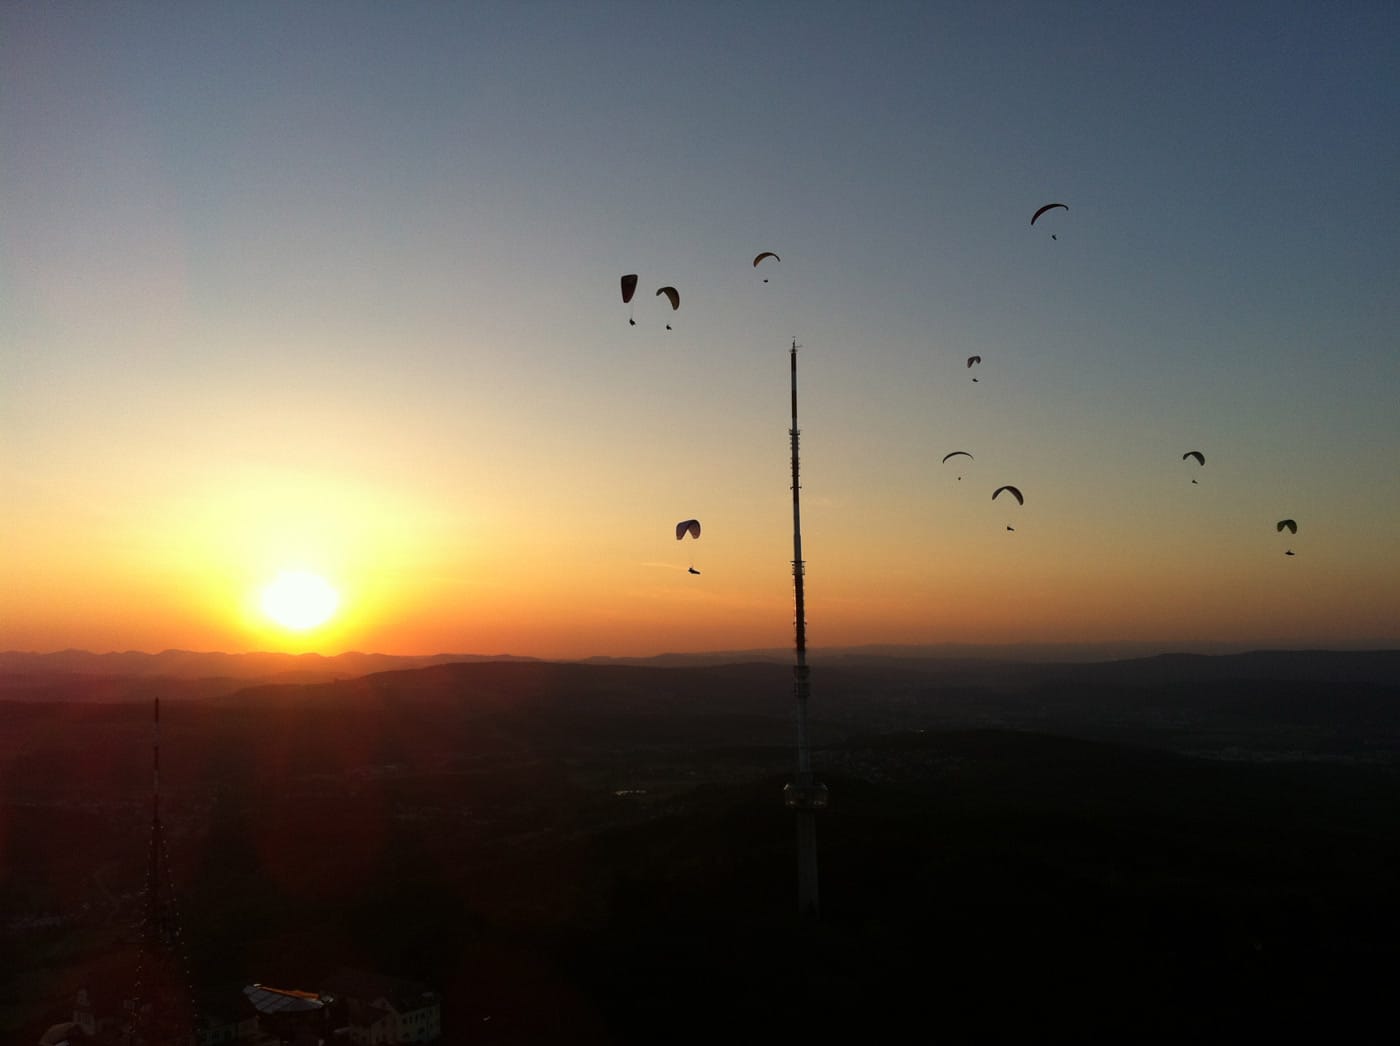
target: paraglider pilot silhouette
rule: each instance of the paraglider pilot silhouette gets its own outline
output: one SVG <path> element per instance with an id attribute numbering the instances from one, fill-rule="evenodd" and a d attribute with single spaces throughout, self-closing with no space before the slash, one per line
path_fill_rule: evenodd
<path id="1" fill-rule="evenodd" d="M 638 274 L 626 274 L 621 277 L 621 294 L 623 303 L 630 305 L 637 286 L 638 278 Z M 632 311 L 629 309 L 629 325 L 635 326 L 636 322 L 632 315 Z"/>
<path id="2" fill-rule="evenodd" d="M 698 519 L 688 519 L 677 523 L 675 529 L 676 540 L 681 542 L 688 533 L 694 539 L 698 540 L 701 533 L 701 525 Z M 694 567 L 693 560 L 688 569 L 689 574 L 696 575 L 701 573 Z"/>
<path id="3" fill-rule="evenodd" d="M 1200 450 L 1193 450 L 1187 452 L 1182 455 L 1182 460 L 1195 459 L 1199 464 L 1202 468 L 1206 462 L 1203 454 Z M 1191 480 L 1192 484 L 1197 484 L 1198 480 L 1194 476 Z"/>
<path id="4" fill-rule="evenodd" d="M 1017 487 L 1009 485 L 1005 485 L 996 489 L 991 496 L 993 501 L 1003 492 L 1009 493 L 1017 502 L 1020 506 L 1024 504 L 1024 499 L 1022 494 Z M 1008 524 L 1005 529 L 1010 532 L 1014 532 L 1014 527 Z"/>
<path id="5" fill-rule="evenodd" d="M 973 456 L 969 452 L 963 451 L 955 451 L 947 454 L 942 458 L 942 463 L 946 464 L 951 458 L 959 456 L 965 456 L 969 458 L 969 460 L 973 460 Z M 963 478 L 960 473 L 957 477 L 959 481 Z"/>
<path id="6" fill-rule="evenodd" d="M 780 262 L 781 260 L 778 255 L 770 251 L 766 251 L 757 255 L 753 260 L 753 267 L 757 268 L 760 262 L 767 258 L 772 258 L 776 261 Z M 766 276 L 763 280 L 765 284 L 769 282 Z"/>
<path id="7" fill-rule="evenodd" d="M 1061 208 L 1068 210 L 1067 204 L 1059 203 L 1051 203 L 1040 207 L 1036 210 L 1031 219 L 1031 225 L 1034 226 L 1036 220 L 1048 211 L 1057 208 Z M 1053 233 L 1051 235 L 1052 240 L 1057 240 L 1057 235 Z"/>
<path id="8" fill-rule="evenodd" d="M 676 288 L 671 286 L 668 286 L 657 289 L 656 296 L 666 295 L 671 304 L 673 311 L 678 310 L 680 297 Z M 666 326 L 666 330 L 673 330 L 669 322 Z"/>

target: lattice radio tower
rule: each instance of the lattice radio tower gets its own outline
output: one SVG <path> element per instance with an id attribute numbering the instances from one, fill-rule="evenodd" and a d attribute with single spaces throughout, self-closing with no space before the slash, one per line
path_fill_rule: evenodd
<path id="1" fill-rule="evenodd" d="M 793 571 L 795 598 L 795 645 L 794 690 L 797 717 L 797 779 L 784 787 L 785 804 L 796 813 L 798 844 L 798 888 L 799 910 L 803 916 L 815 919 L 819 916 L 819 901 L 815 820 L 815 812 L 827 806 L 829 789 L 816 781 L 812 773 L 807 725 L 807 709 L 809 693 L 809 668 L 806 662 L 806 632 L 804 590 L 805 563 L 802 552 L 800 517 L 799 450 L 800 433 L 797 421 L 797 351 L 799 347 L 794 338 L 791 349 L 791 426 L 790 430 L 793 514 Z"/>
<path id="2" fill-rule="evenodd" d="M 159 698 L 154 699 L 152 816 L 145 896 L 145 906 L 134 995 L 128 1003 L 129 1017 L 128 1043 L 135 1046 L 190 1046 L 195 1030 L 196 1017 L 186 951 L 173 886 L 168 849 L 160 812 L 159 749 Z"/>

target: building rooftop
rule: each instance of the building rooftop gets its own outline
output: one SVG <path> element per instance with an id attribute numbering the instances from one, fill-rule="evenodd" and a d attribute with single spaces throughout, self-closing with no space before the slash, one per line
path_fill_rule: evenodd
<path id="1" fill-rule="evenodd" d="M 310 1012 L 324 1009 L 330 1000 L 315 993 L 295 990 L 279 989 L 259 984 L 252 984 L 243 989 L 244 994 L 257 1011 L 261 1014 Z"/>

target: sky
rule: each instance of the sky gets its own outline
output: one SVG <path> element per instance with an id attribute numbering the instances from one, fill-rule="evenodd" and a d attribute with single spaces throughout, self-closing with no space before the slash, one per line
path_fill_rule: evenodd
<path id="1" fill-rule="evenodd" d="M 1392 3 L 853 3 L 89 4 L 0 5 L 0 649 L 460 652 L 566 657 L 779 647 L 792 642 L 789 345 L 798 342 L 808 640 L 811 645 L 1142 642 L 1336 646 L 1400 644 L 1400 7 Z M 258 593 L 282 571 L 319 574 L 340 593 L 340 612 L 322 627 L 293 632 L 262 614 Z M 695 517 L 703 536 L 677 543 L 674 524 Z M 622 273 L 640 276 L 630 309 L 618 292 Z M 1024 492 L 1024 506 L 990 494 L 1006 483 Z M 656 289 L 679 289 L 674 313 Z"/>

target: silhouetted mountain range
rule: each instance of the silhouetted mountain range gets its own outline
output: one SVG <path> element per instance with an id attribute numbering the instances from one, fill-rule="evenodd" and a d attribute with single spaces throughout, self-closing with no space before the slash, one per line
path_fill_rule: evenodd
<path id="1" fill-rule="evenodd" d="M 53 652 L 0 651 L 0 677 L 73 675 L 152 678 L 255 679 L 261 681 L 316 682 L 447 663 L 493 661 L 535 661 L 543 659 L 505 654 L 473 654 L 393 655 L 352 651 L 334 655 L 269 652 L 228 653 L 167 650 L 157 653 L 134 651 L 96 653 L 76 648 Z M 1248 645 L 1200 642 L 1188 644 L 1171 653 L 1162 653 L 1161 643 L 1119 642 L 1090 644 L 922 645 L 874 645 L 809 649 L 808 660 L 815 664 L 878 665 L 892 662 L 963 661 L 1031 663 L 1079 663 L 1249 653 L 1265 658 L 1274 654 L 1301 656 L 1310 652 L 1261 650 Z M 664 667 L 694 667 L 772 661 L 790 664 L 793 656 L 790 647 L 666 654 L 641 657 L 596 656 L 579 659 L 555 659 L 589 664 Z M 1352 644 L 1344 651 L 1321 651 L 1331 653 L 1385 649 L 1389 643 Z"/>
<path id="2" fill-rule="evenodd" d="M 253 684 L 310 683 L 357 677 L 372 673 L 455 662 L 532 660 L 508 655 L 440 655 L 405 656 L 348 652 L 333 656 L 263 652 L 237 654 L 169 650 L 154 654 L 135 651 L 100 653 L 71 649 L 52 653 L 0 652 L 0 700 L 92 700 L 123 701 L 155 696 L 166 698 L 206 697 L 233 692 Z"/>
<path id="3" fill-rule="evenodd" d="M 1374 756 L 1400 751 L 1400 650 L 1369 651 L 1262 651 L 1216 656 L 1177 654 L 1105 662 L 1045 663 L 834 652 L 814 657 L 812 711 L 816 738 L 893 730 L 963 727 L 1025 728 L 1150 743 L 1185 751 L 1301 757 Z M 0 654 L 0 701 L 221 700 L 259 706 L 309 703 L 345 709 L 387 703 L 456 705 L 462 714 L 507 716 L 539 711 L 576 716 L 640 716 L 636 723 L 765 718 L 785 726 L 790 718 L 790 665 L 775 659 L 684 667 L 659 658 L 644 664 L 544 661 L 439 655 L 417 659 L 347 653 L 334 658 L 272 654 L 227 655 L 186 653 L 95 655 L 72 651 L 59 654 Z"/>
<path id="4" fill-rule="evenodd" d="M 174 650 L 152 653 L 135 651 L 98 653 L 75 649 L 47 653 L 0 651 L 0 674 L 56 674 L 67 673 L 85 675 L 190 678 L 254 678 L 295 677 L 300 680 L 342 678 L 374 672 L 452 662 L 534 660 L 505 655 L 447 654 L 408 656 L 353 652 L 330 656 L 311 653 L 293 654 L 274 652 L 227 653 Z"/>

